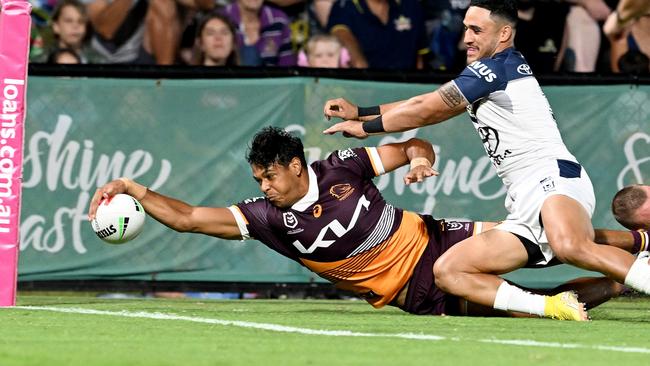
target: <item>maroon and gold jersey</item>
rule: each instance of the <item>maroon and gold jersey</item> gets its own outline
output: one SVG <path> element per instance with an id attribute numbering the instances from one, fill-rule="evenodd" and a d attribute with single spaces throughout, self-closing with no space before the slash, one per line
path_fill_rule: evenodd
<path id="1" fill-rule="evenodd" d="M 429 240 L 426 225 L 419 215 L 394 207 L 386 202 L 372 181 L 373 177 L 385 172 L 376 148 L 356 148 L 333 152 L 327 159 L 314 162 L 308 167 L 309 185 L 308 193 L 290 208 L 282 209 L 274 206 L 264 198 L 252 198 L 230 207 L 237 221 L 243 238 L 254 238 L 283 255 L 297 261 L 322 277 L 334 283 L 339 288 L 353 291 L 363 297 L 376 308 L 390 303 L 408 281 Z"/>

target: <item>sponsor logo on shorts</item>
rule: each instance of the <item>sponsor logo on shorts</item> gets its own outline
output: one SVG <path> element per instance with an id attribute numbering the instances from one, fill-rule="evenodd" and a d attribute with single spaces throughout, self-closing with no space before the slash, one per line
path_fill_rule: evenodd
<path id="1" fill-rule="evenodd" d="M 291 212 L 286 212 L 284 213 L 283 214 L 283 221 L 286 227 L 292 229 L 296 227 L 298 223 L 296 216 Z"/>
<path id="2" fill-rule="evenodd" d="M 355 189 L 348 183 L 343 183 L 345 184 L 339 184 L 332 186 L 329 190 L 330 194 L 340 201 L 342 201 L 346 199 L 353 193 Z"/>
<path id="3" fill-rule="evenodd" d="M 545 193 L 546 192 L 550 192 L 555 191 L 555 184 L 553 178 L 549 176 L 540 181 L 540 183 Z"/>

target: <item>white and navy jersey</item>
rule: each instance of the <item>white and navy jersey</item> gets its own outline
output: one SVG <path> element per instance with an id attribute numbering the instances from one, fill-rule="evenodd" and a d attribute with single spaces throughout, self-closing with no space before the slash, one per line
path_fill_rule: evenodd
<path id="1" fill-rule="evenodd" d="M 576 158 L 568 151 L 562 140 L 551 108 L 539 84 L 521 53 L 511 47 L 489 58 L 485 58 L 474 62 L 467 66 L 460 75 L 453 81 L 470 104 L 467 108 L 471 119 L 498 174 L 507 186 L 518 180 L 523 171 L 542 161 L 553 159 L 562 159 L 577 162 Z"/>

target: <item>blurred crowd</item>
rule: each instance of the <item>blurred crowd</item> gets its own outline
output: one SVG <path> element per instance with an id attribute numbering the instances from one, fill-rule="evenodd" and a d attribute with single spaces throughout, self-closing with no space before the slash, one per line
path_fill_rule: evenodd
<path id="1" fill-rule="evenodd" d="M 31 0 L 34 6 L 30 56 L 30 62 L 235 66 L 296 66 L 326 68 L 344 67 L 381 69 L 458 71 L 464 67 L 463 18 L 471 0 Z M 567 72 L 615 72 L 642 74 L 650 72 L 650 13 L 642 12 L 622 18 L 619 0 L 520 0 L 519 5 L 519 20 L 515 43 L 536 73 Z M 603 33 L 603 25 L 607 23 L 618 30 Z"/>

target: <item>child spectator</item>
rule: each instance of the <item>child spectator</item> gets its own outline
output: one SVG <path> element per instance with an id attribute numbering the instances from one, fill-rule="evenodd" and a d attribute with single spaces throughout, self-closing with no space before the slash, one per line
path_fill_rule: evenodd
<path id="1" fill-rule="evenodd" d="M 77 64 L 82 63 L 82 59 L 73 49 L 69 48 L 56 48 L 49 54 L 46 62 L 49 64 Z"/>
<path id="2" fill-rule="evenodd" d="M 195 43 L 195 60 L 192 64 L 206 66 L 235 66 L 239 64 L 238 55 L 236 47 L 236 31 L 234 26 L 226 16 L 218 13 L 211 13 L 202 18 L 197 28 Z"/>
<path id="3" fill-rule="evenodd" d="M 53 12 L 51 20 L 51 26 L 54 38 L 54 48 L 60 50 L 70 50 L 75 54 L 81 63 L 97 63 L 101 61 L 100 56 L 89 47 L 86 44 L 88 32 L 88 19 L 84 5 L 76 0 L 62 0 L 56 7 Z"/>
<path id="4" fill-rule="evenodd" d="M 319 68 L 331 68 L 348 67 L 349 59 L 349 54 L 345 48 L 344 49 L 336 37 L 322 34 L 311 37 L 306 44 L 305 50 L 300 53 L 299 58 L 298 65 L 301 66 Z"/>

